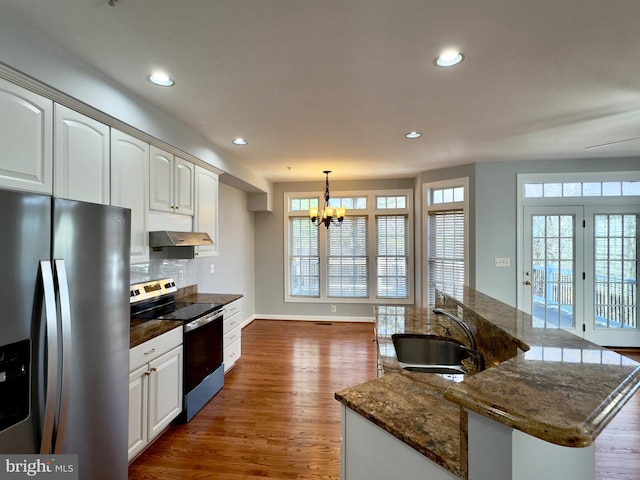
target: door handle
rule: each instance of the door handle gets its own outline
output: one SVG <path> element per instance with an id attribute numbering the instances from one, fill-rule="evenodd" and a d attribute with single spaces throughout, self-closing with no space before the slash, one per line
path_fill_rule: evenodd
<path id="1" fill-rule="evenodd" d="M 531 281 L 527 280 L 523 283 L 528 286 L 531 285 Z"/>
<path id="2" fill-rule="evenodd" d="M 55 291 L 51 261 L 40 261 L 39 268 L 39 275 L 42 282 L 44 302 L 45 320 L 45 332 L 47 348 L 46 387 L 42 433 L 40 449 L 40 454 L 51 454 L 54 432 L 54 426 L 57 407 L 58 391 L 57 373 L 58 369 L 58 341 L 57 310 L 55 300 Z"/>
<path id="3" fill-rule="evenodd" d="M 54 277 L 57 290 L 60 313 L 61 332 L 62 340 L 62 355 L 60 400 L 57 429 L 53 453 L 58 454 L 62 452 L 66 430 L 70 396 L 72 369 L 72 344 L 70 303 L 68 282 L 64 260 L 58 259 L 54 259 Z"/>

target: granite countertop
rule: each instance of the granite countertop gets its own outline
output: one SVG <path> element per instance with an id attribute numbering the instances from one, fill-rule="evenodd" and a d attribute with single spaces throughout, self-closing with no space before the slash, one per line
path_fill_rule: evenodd
<path id="1" fill-rule="evenodd" d="M 132 319 L 130 323 L 130 348 L 134 347 L 163 334 L 175 328 L 177 328 L 183 325 L 183 321 L 161 320 L 148 320 Z"/>
<path id="2" fill-rule="evenodd" d="M 130 348 L 134 347 L 166 332 L 183 325 L 183 321 L 161 320 L 147 320 L 131 319 L 130 324 Z M 218 303 L 226 305 L 244 296 L 240 294 L 223 294 L 197 293 L 197 286 L 191 286 L 179 290 L 176 294 L 176 299 L 183 302 L 204 303 Z"/>
<path id="3" fill-rule="evenodd" d="M 438 305 L 457 315 L 459 304 L 463 309 L 463 316 L 476 336 L 479 350 L 485 358 L 487 369 L 478 373 L 472 372 L 468 375 L 444 375 L 413 373 L 402 370 L 398 364 L 391 338 L 393 333 L 444 334 L 447 325 L 452 338 L 464 340 L 462 333 L 443 316 L 433 314 L 430 308 L 392 307 L 375 307 L 379 361 L 383 375 L 378 379 L 337 392 L 335 396 L 337 400 L 406 443 L 436 463 L 462 478 L 467 477 L 467 409 L 551 443 L 571 447 L 590 446 L 601 431 L 640 386 L 640 364 L 632 360 L 563 330 L 533 329 L 531 316 L 468 287 L 460 301 L 442 297 Z"/>
<path id="4" fill-rule="evenodd" d="M 465 288 L 461 300 L 444 299 L 444 307 L 457 309 L 458 304 L 462 304 L 465 319 L 477 333 L 478 337 L 489 338 L 496 330 L 501 336 L 507 335 L 518 348 L 516 355 L 483 372 L 451 387 L 444 394 L 445 399 L 477 413 L 551 443 L 571 447 L 583 447 L 591 445 L 597 436 L 640 386 L 640 364 L 634 361 L 564 330 L 533 328 L 531 316 L 470 288 Z"/>
<path id="5" fill-rule="evenodd" d="M 448 375 L 413 373 L 402 369 L 397 360 L 391 337 L 393 333 L 443 334 L 448 326 L 452 338 L 463 341 L 464 335 L 455 329 L 451 321 L 442 316 L 433 314 L 430 309 L 419 309 L 404 307 L 375 307 L 378 356 L 382 375 L 378 379 L 337 392 L 334 397 L 346 406 L 407 444 L 434 462 L 461 478 L 467 478 L 467 456 L 466 413 L 459 406 L 444 399 L 444 392 L 450 387 L 469 375 Z"/>
<path id="6" fill-rule="evenodd" d="M 223 305 L 226 305 L 230 303 L 243 297 L 243 295 L 239 294 L 225 294 L 203 293 L 192 293 L 178 298 L 182 301 L 197 303 L 219 303 Z"/>
<path id="7" fill-rule="evenodd" d="M 363 417 L 390 433 L 428 458 L 461 478 L 466 478 L 467 460 L 466 433 L 466 415 L 460 407 L 443 399 L 443 393 L 448 385 L 448 381 L 430 383 L 411 378 L 423 374 L 386 373 L 377 379 L 336 393 L 336 399 Z M 437 375 L 425 375 L 435 380 L 441 378 Z"/>

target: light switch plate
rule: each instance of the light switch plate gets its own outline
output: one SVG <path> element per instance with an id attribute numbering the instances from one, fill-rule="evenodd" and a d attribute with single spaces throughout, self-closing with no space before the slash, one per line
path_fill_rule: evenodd
<path id="1" fill-rule="evenodd" d="M 510 258 L 506 257 L 495 257 L 494 262 L 494 266 L 497 267 L 509 267 L 510 265 Z"/>

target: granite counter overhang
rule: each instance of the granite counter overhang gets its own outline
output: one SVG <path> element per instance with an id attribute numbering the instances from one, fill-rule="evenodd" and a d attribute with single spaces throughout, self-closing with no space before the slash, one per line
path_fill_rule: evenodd
<path id="1" fill-rule="evenodd" d="M 494 337 L 500 337 L 500 341 L 492 345 L 503 343 L 505 334 L 518 348 L 516 355 L 480 373 L 450 387 L 444 393 L 444 398 L 466 409 L 553 444 L 570 447 L 585 447 L 592 444 L 597 436 L 640 386 L 640 364 L 564 330 L 533 328 L 531 316 L 470 288 L 465 288 L 460 301 L 447 297 L 441 298 L 442 306 L 456 312 L 458 306 L 462 306 L 464 319 L 476 333 L 479 346 L 491 345 Z"/>
<path id="2" fill-rule="evenodd" d="M 130 348 L 134 347 L 171 330 L 179 327 L 183 325 L 182 321 L 162 320 L 145 320 L 131 319 L 130 324 Z M 218 303 L 226 305 L 243 297 L 239 294 L 205 294 L 193 293 L 188 290 L 176 298 L 182 301 L 200 303 Z"/>

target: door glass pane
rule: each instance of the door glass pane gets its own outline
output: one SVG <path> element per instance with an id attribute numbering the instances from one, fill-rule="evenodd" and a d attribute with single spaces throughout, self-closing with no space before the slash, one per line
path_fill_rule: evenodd
<path id="1" fill-rule="evenodd" d="M 573 215 L 533 215 L 531 219 L 532 231 L 532 250 L 531 254 L 532 264 L 532 314 L 535 328 L 575 328 L 575 314 L 574 310 L 575 298 L 575 261 L 574 256 L 575 232 L 575 220 Z"/>
<path id="2" fill-rule="evenodd" d="M 594 274 L 594 327 L 601 329 L 636 329 L 638 308 L 637 290 L 638 282 L 637 230 L 638 216 L 633 214 L 595 214 L 594 219 Z"/>

